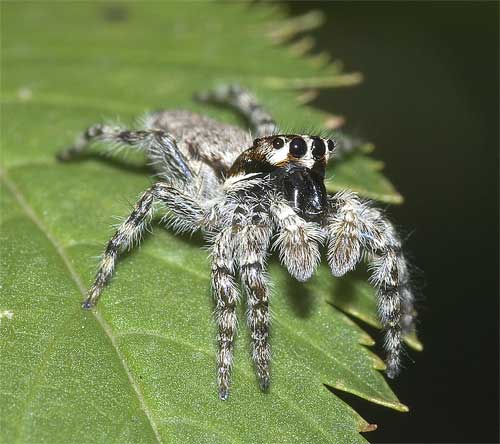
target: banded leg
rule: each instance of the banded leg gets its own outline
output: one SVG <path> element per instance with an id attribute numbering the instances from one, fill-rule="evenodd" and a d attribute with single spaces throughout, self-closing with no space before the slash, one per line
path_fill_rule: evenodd
<path id="1" fill-rule="evenodd" d="M 270 327 L 269 294 L 264 273 L 267 254 L 272 233 L 271 225 L 266 223 L 248 225 L 243 227 L 238 237 L 238 254 L 242 284 L 247 298 L 247 321 L 251 332 L 252 350 L 252 355 L 259 381 L 262 390 L 267 390 L 270 382 L 270 356 L 269 333 Z"/>
<path id="2" fill-rule="evenodd" d="M 101 124 L 95 124 L 78 136 L 73 145 L 64 150 L 57 155 L 57 158 L 62 161 L 68 161 L 80 155 L 94 142 L 99 141 L 109 143 L 108 152 L 113 153 L 118 152 L 120 147 L 127 146 L 146 153 L 149 163 L 159 170 L 170 172 L 178 178 L 183 179 L 190 179 L 193 175 L 184 157 L 178 148 L 176 142 L 170 135 L 163 131 L 153 129 L 132 131 L 118 126 L 113 126 Z"/>
<path id="3" fill-rule="evenodd" d="M 95 280 L 82 306 L 88 309 L 95 306 L 102 291 L 112 275 L 119 252 L 131 246 L 135 240 L 139 238 L 152 215 L 155 201 L 159 201 L 165 204 L 172 213 L 172 218 L 179 221 L 178 228 L 182 230 L 196 231 L 203 222 L 204 212 L 198 203 L 180 190 L 162 183 L 157 183 L 145 192 L 139 199 L 130 215 L 120 226 L 108 243 L 99 265 Z"/>
<path id="4" fill-rule="evenodd" d="M 195 95 L 195 99 L 205 102 L 209 102 L 218 104 L 231 106 L 245 117 L 248 121 L 253 131 L 255 137 L 261 137 L 276 134 L 278 130 L 277 124 L 270 114 L 260 105 L 255 97 L 248 91 L 237 85 L 221 85 L 212 90 L 199 93 Z"/>
<path id="5" fill-rule="evenodd" d="M 323 235 L 318 225 L 314 223 L 307 222 L 295 213 L 288 203 L 278 197 L 271 200 L 270 211 L 279 233 L 274 245 L 274 247 L 279 249 L 279 255 L 282 263 L 288 270 L 291 275 L 300 281 L 306 281 L 311 277 L 320 261 L 319 244 L 323 242 Z"/>
<path id="6" fill-rule="evenodd" d="M 401 243 L 395 229 L 379 210 L 371 207 L 367 203 L 360 200 L 354 192 L 339 192 L 331 199 L 331 213 L 328 219 L 327 233 L 328 241 L 328 259 L 333 275 L 340 276 L 354 268 L 364 252 L 370 263 L 371 280 L 377 290 L 378 313 L 381 324 L 385 332 L 386 372 L 391 379 L 399 373 L 402 344 L 402 329 L 413 329 L 413 315 L 406 311 L 413 311 L 408 268 L 402 250 Z"/>
<path id="7" fill-rule="evenodd" d="M 212 268 L 211 277 L 212 289 L 216 303 L 215 314 L 215 318 L 218 330 L 217 340 L 218 344 L 217 357 L 217 378 L 220 400 L 228 400 L 233 355 L 234 341 L 237 325 L 237 319 L 236 308 L 239 298 L 239 294 L 235 280 L 234 273 L 234 246 L 233 227 L 226 227 L 214 237 L 214 243 L 212 249 Z"/>

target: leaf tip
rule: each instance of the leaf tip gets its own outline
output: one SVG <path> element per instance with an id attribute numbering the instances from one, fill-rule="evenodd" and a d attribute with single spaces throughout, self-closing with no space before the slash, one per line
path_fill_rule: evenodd
<path id="1" fill-rule="evenodd" d="M 297 56 L 303 56 L 313 48 L 315 44 L 315 41 L 313 37 L 309 36 L 305 36 L 300 39 L 294 43 L 289 46 L 289 51 L 293 54 Z"/>
<path id="2" fill-rule="evenodd" d="M 378 426 L 379 425 L 366 422 L 360 426 L 359 431 L 361 433 L 367 433 L 372 432 L 378 429 Z"/>
<path id="3" fill-rule="evenodd" d="M 311 10 L 304 14 L 300 15 L 284 20 L 279 23 L 274 23 L 268 34 L 274 43 L 281 43 L 291 38 L 299 33 L 312 30 L 321 26 L 325 20 L 325 16 L 323 12 L 319 10 Z"/>
<path id="4" fill-rule="evenodd" d="M 345 123 L 345 118 L 342 116 L 335 115 L 331 114 L 327 114 L 323 124 L 324 124 L 325 128 L 332 130 L 338 129 L 340 127 Z"/>
<path id="5" fill-rule="evenodd" d="M 312 101 L 318 97 L 320 92 L 316 89 L 308 89 L 297 95 L 296 99 L 299 104 L 304 105 Z"/>
<path id="6" fill-rule="evenodd" d="M 424 351 L 424 346 L 423 344 L 418 338 L 414 332 L 404 337 L 404 341 L 414 350 L 420 352 Z"/>
<path id="7" fill-rule="evenodd" d="M 383 371 L 384 370 L 386 369 L 386 365 L 384 361 L 378 356 L 375 354 L 372 355 L 373 367 L 374 369 Z"/>
<path id="8" fill-rule="evenodd" d="M 396 409 L 402 412 L 406 413 L 410 411 L 409 407 L 404 404 L 399 402 L 398 405 L 398 409 Z"/>

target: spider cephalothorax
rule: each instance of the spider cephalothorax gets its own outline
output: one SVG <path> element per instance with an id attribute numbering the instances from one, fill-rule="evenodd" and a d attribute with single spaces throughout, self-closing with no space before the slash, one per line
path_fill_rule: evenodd
<path id="1" fill-rule="evenodd" d="M 252 147 L 246 150 L 236 159 L 229 172 L 230 183 L 253 174 L 269 173 L 270 178 L 274 180 L 277 188 L 301 217 L 308 221 L 319 221 L 325 213 L 327 202 L 327 195 L 324 183 L 326 163 L 335 146 L 334 141 L 317 136 L 299 135 L 277 135 L 262 137 L 254 140 Z"/>
<path id="2" fill-rule="evenodd" d="M 271 247 L 277 248 L 282 263 L 296 280 L 305 281 L 312 276 L 320 260 L 320 246 L 326 245 L 328 263 L 334 276 L 341 276 L 355 267 L 363 257 L 370 261 L 371 279 L 377 290 L 379 317 L 385 332 L 387 374 L 392 377 L 399 372 L 402 334 L 413 330 L 415 314 L 407 264 L 395 229 L 380 211 L 348 190 L 328 196 L 324 184 L 326 164 L 333 153 L 341 149 L 331 140 L 315 136 L 278 133 L 276 123 L 248 92 L 236 86 L 221 86 L 215 90 L 200 94 L 198 99 L 232 105 L 248 119 L 257 138 L 253 140 L 247 131 L 188 111 L 158 111 L 147 116 L 145 130 L 133 131 L 118 127 L 98 124 L 90 127 L 66 150 L 59 155 L 60 160 L 68 160 L 81 152 L 94 140 L 106 141 L 114 145 L 124 145 L 143 151 L 161 179 L 140 196 L 133 211 L 117 230 L 104 251 L 95 279 L 83 308 L 93 308 L 112 274 L 118 254 L 139 238 L 154 211 L 155 202 L 162 203 L 168 211 L 166 220 L 179 231 L 202 231 L 211 246 L 211 280 L 215 303 L 215 318 L 218 330 L 217 372 L 220 399 L 228 399 L 234 340 L 237 326 L 236 307 L 240 297 L 240 285 L 246 297 L 248 324 L 251 332 L 252 354 L 261 389 L 267 389 L 270 383 L 269 292 L 266 281 L 266 261 Z"/>

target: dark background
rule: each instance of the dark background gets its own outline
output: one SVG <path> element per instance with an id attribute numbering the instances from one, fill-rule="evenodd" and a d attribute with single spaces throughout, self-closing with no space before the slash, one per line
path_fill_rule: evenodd
<path id="1" fill-rule="evenodd" d="M 420 336 L 426 348 L 423 353 L 409 353 L 415 362 L 407 361 L 407 370 L 391 385 L 402 401 L 411 407 L 411 413 L 403 414 L 384 409 L 354 397 L 348 400 L 369 422 L 380 424 L 378 430 L 365 436 L 372 442 L 499 442 L 499 414 L 498 243 L 499 88 L 498 2 L 383 3 L 379 2 L 290 2 L 289 7 L 294 16 L 312 9 L 321 9 L 326 15 L 326 25 L 313 33 L 317 39 L 316 50 L 325 50 L 345 63 L 345 71 L 361 71 L 366 79 L 362 85 L 350 88 L 323 91 L 314 105 L 348 118 L 345 129 L 376 143 L 374 156 L 386 162 L 386 173 L 406 199 L 404 205 L 388 209 L 392 219 L 407 230 L 406 248 L 412 253 L 413 261 L 422 271 L 422 300 L 420 304 Z"/>

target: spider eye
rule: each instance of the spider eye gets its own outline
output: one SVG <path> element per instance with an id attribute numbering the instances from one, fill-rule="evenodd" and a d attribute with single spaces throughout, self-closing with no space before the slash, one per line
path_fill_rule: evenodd
<path id="1" fill-rule="evenodd" d="M 307 144 L 303 138 L 299 137 L 296 137 L 291 140 L 289 148 L 289 151 L 291 155 L 298 158 L 302 157 L 306 154 L 307 150 Z"/>
<path id="2" fill-rule="evenodd" d="M 274 149 L 279 149 L 283 147 L 284 145 L 284 140 L 278 137 L 273 140 L 272 145 Z"/>
<path id="3" fill-rule="evenodd" d="M 334 149 L 335 147 L 335 142 L 331 140 L 328 140 L 327 144 L 328 148 L 328 149 L 331 153 Z"/>
<path id="4" fill-rule="evenodd" d="M 317 160 L 323 157 L 326 151 L 326 147 L 324 141 L 321 139 L 314 139 L 312 145 L 312 153 L 313 157 Z"/>

